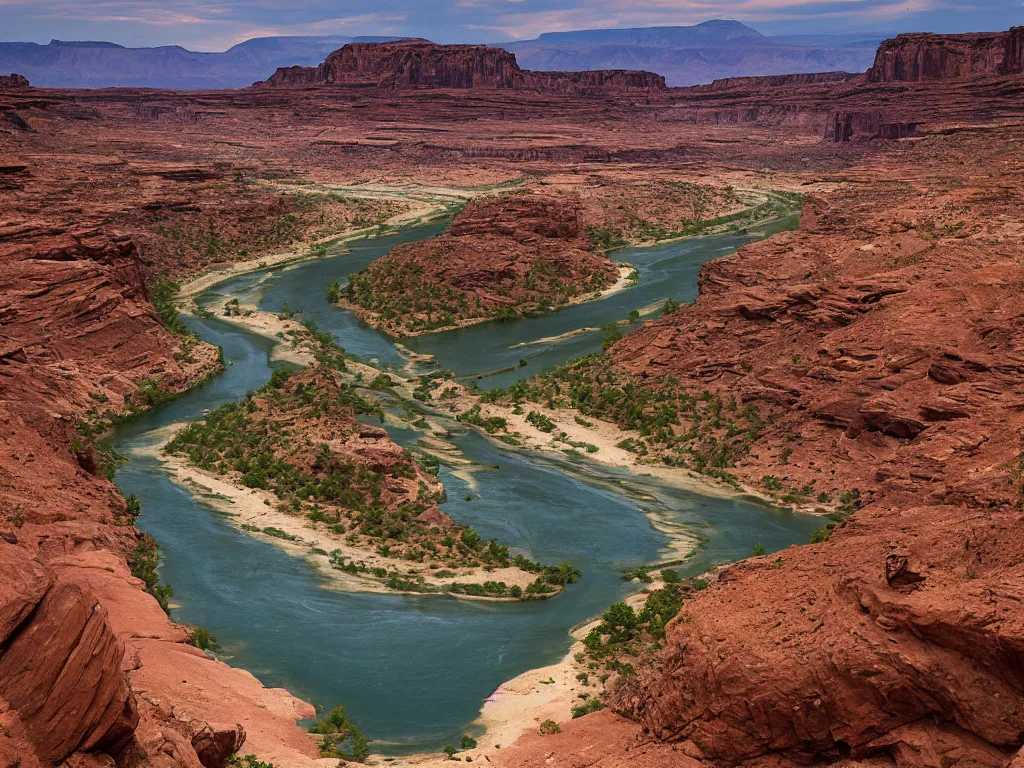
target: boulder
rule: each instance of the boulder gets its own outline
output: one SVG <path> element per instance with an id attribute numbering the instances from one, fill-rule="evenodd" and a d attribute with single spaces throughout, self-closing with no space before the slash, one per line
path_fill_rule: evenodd
<path id="1" fill-rule="evenodd" d="M 216 728 L 208 725 L 193 736 L 191 740 L 191 745 L 204 768 L 224 768 L 229 758 L 239 750 L 246 741 L 246 731 L 241 725 L 237 724 L 230 728 Z"/>

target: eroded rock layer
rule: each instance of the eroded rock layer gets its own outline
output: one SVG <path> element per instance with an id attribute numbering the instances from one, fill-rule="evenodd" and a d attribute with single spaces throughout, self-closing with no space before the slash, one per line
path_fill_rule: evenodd
<path id="1" fill-rule="evenodd" d="M 614 365 L 642 382 L 670 375 L 693 391 L 707 390 L 758 408 L 770 424 L 732 471 L 748 483 L 812 500 L 855 491 L 863 506 L 823 542 L 745 561 L 725 571 L 718 586 L 688 603 L 671 628 L 660 664 L 636 686 L 622 686 L 620 703 L 657 739 L 686 744 L 689 754 L 729 766 L 773 753 L 800 762 L 886 755 L 902 765 L 1000 765 L 1021 746 L 1024 706 L 1022 691 L 1024 572 L 1018 552 L 1024 532 L 1019 510 L 1020 380 L 1024 351 L 1017 284 L 1024 224 L 1013 171 L 999 159 L 1012 134 L 996 128 L 984 138 L 931 137 L 879 168 L 851 175 L 858 185 L 807 202 L 801 228 L 704 266 L 698 303 L 648 324 L 609 350 Z"/>

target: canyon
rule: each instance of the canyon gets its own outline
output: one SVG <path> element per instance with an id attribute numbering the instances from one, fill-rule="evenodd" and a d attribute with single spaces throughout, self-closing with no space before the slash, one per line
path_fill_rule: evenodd
<path id="1" fill-rule="evenodd" d="M 517 243 L 555 240 L 590 271 L 609 269 L 581 238 L 580 220 L 634 242 L 669 237 L 679 221 L 710 221 L 733 210 L 741 190 L 802 194 L 801 226 L 705 264 L 696 303 L 672 308 L 609 345 L 600 362 L 640 393 L 661 387 L 756 408 L 763 426 L 721 469 L 740 484 L 785 504 L 818 505 L 833 514 L 816 541 L 726 565 L 710 588 L 689 592 L 659 651 L 637 674 L 608 682 L 609 710 L 562 722 L 558 733 L 534 731 L 487 757 L 494 764 L 563 766 L 797 764 L 816 762 L 939 766 L 1008 765 L 1022 746 L 1021 646 L 1019 321 L 1021 80 L 1019 29 L 991 36 L 904 36 L 882 45 L 869 72 L 726 81 L 679 90 L 648 74 L 571 75 L 525 72 L 499 54 L 414 43 L 343 47 L 318 68 L 285 71 L 258 88 L 194 93 L 32 88 L 18 79 L 0 79 L 0 262 L 0 384 L 3 596 L 0 760 L 21 765 L 221 767 L 235 750 L 286 768 L 321 765 L 317 744 L 293 723 L 314 714 L 312 707 L 201 651 L 194 630 L 172 622 L 161 608 L 155 544 L 135 526 L 137 511 L 109 479 L 118 458 L 104 451 L 100 436 L 114 421 L 156 407 L 218 372 L 217 349 L 182 332 L 163 298 L 167 284 L 237 261 L 307 256 L 316 243 L 352 230 L 371 232 L 416 205 L 414 195 L 380 191 L 442 185 L 512 196 L 472 203 L 439 240 L 459 251 L 461 272 Z M 699 471 L 691 451 L 675 451 L 678 472 Z M 395 249 L 421 260 L 430 240 Z M 333 185 L 361 191 L 312 194 Z"/>

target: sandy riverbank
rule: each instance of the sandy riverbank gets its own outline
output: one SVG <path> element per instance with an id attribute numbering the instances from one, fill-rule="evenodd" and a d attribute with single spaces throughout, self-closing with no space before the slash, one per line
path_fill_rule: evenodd
<path id="1" fill-rule="evenodd" d="M 453 413 L 461 413 L 478 404 L 484 418 L 495 416 L 504 418 L 508 424 L 507 433 L 521 443 L 519 448 L 540 451 L 595 464 L 630 470 L 632 474 L 654 478 L 663 483 L 699 494 L 721 498 L 754 498 L 773 505 L 775 500 L 756 489 L 743 487 L 739 489 L 720 481 L 679 467 L 642 463 L 637 455 L 619 446 L 624 440 L 641 438 L 637 431 L 624 430 L 612 423 L 591 417 L 584 417 L 577 411 L 569 409 L 551 409 L 537 403 L 525 402 L 518 409 L 511 405 L 484 403 L 459 384 L 462 395 L 446 403 Z M 544 432 L 526 419 L 533 410 L 550 418 L 556 426 L 551 432 Z M 576 448 L 570 443 L 583 443 L 598 448 L 592 452 L 586 448 Z M 577 418 L 587 423 L 581 425 Z"/>

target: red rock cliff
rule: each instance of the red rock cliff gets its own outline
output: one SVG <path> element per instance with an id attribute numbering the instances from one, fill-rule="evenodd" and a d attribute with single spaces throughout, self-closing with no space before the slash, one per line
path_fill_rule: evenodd
<path id="1" fill-rule="evenodd" d="M 502 49 L 475 45 L 439 45 L 426 41 L 415 40 L 385 43 L 361 43 L 349 44 L 334 52 L 318 67 L 281 67 L 265 84 L 274 86 L 324 84 L 357 85 L 387 88 L 430 87 L 453 88 L 523 88 L 564 93 L 630 89 L 665 90 L 664 77 L 649 72 L 620 70 L 577 72 L 533 72 L 520 69 L 514 55 Z"/>
<path id="2" fill-rule="evenodd" d="M 1024 27 L 1014 27 L 1004 32 L 949 35 L 923 34 L 908 34 L 884 41 L 877 52 L 875 62 L 867 74 L 871 83 L 953 79 L 973 76 L 1015 74 L 1024 72 Z"/>

